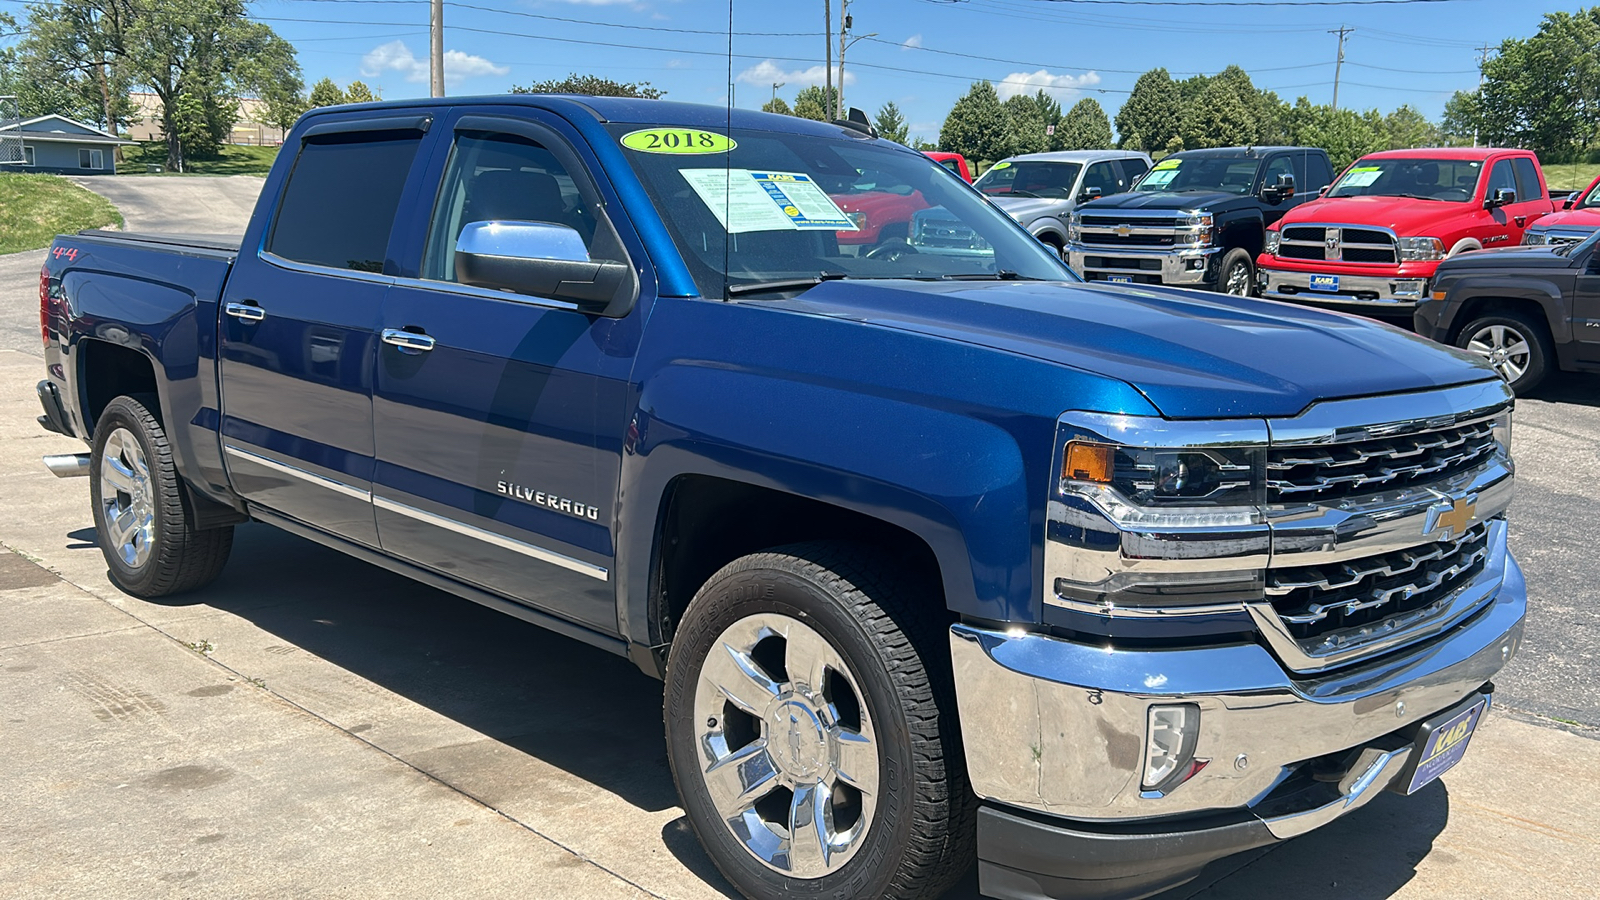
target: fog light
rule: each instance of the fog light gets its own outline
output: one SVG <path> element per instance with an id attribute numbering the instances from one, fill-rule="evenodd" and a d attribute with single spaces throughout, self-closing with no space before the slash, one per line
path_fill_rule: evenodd
<path id="1" fill-rule="evenodd" d="M 1200 258 L 1192 258 L 1187 261 L 1187 269 L 1196 271 L 1205 269 L 1206 259 L 1202 257 Z"/>
<path id="2" fill-rule="evenodd" d="M 1187 780 L 1205 766 L 1203 762 L 1197 763 L 1194 754 L 1200 719 L 1200 710 L 1194 704 L 1156 705 L 1149 707 L 1145 770 L 1143 785 L 1145 790 L 1170 789 Z"/>
<path id="3" fill-rule="evenodd" d="M 1402 279 L 1390 283 L 1395 298 L 1421 298 L 1427 293 L 1427 279 Z"/>

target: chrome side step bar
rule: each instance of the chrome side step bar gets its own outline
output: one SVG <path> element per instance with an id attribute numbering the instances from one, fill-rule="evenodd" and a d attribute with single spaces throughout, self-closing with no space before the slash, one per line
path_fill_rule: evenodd
<path id="1" fill-rule="evenodd" d="M 89 453 L 63 454 L 51 455 L 43 457 L 43 463 L 50 472 L 59 478 L 87 476 L 91 473 L 91 457 Z"/>

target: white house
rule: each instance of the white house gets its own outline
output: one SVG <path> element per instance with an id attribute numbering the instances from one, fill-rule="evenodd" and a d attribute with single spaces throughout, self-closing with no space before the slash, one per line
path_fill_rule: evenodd
<path id="1" fill-rule="evenodd" d="M 52 114 L 25 120 L 0 128 L 0 138 L 20 138 L 20 159 L 13 161 L 18 171 L 38 171 L 67 174 L 115 174 L 114 150 L 117 146 L 134 144 L 94 127 L 56 114 Z M 14 140 L 2 143 L 14 146 Z"/>

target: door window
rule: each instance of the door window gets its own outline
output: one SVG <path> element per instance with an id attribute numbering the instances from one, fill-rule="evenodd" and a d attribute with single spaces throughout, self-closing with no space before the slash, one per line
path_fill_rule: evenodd
<path id="1" fill-rule="evenodd" d="M 411 132 L 355 132 L 314 136 L 302 145 L 277 210 L 266 250 L 293 261 L 355 271 L 382 272 L 389 238 L 404 186 L 422 138 Z"/>
<path id="2" fill-rule="evenodd" d="M 26 166 L 35 166 L 35 147 L 24 145 L 22 149 L 23 155 L 23 164 Z"/>
<path id="3" fill-rule="evenodd" d="M 1119 184 L 1119 180 L 1111 162 L 1107 161 L 1094 163 L 1089 166 L 1085 174 L 1081 190 L 1098 189 L 1103 197 L 1121 192 L 1126 187 Z"/>
<path id="4" fill-rule="evenodd" d="M 1516 178 L 1518 201 L 1534 200 L 1543 199 L 1544 191 L 1534 164 L 1533 160 L 1525 157 L 1518 157 L 1512 161 Z"/>
<path id="5" fill-rule="evenodd" d="M 102 151 L 98 149 L 79 149 L 79 168 L 97 170 L 103 168 L 103 160 Z"/>
<path id="6" fill-rule="evenodd" d="M 1511 160 L 1507 159 L 1495 163 L 1491 171 L 1488 185 L 1485 195 L 1485 199 L 1492 199 L 1497 190 L 1506 190 L 1515 191 L 1517 187 L 1514 176 Z M 1519 201 L 1521 196 L 1519 192 Z"/>
<path id="7" fill-rule="evenodd" d="M 1279 176 L 1283 175 L 1296 176 L 1291 161 L 1288 157 L 1281 156 L 1269 161 L 1261 188 L 1275 188 L 1278 183 Z M 1297 179 L 1296 191 L 1304 190 Z"/>
<path id="8" fill-rule="evenodd" d="M 468 223 L 487 221 L 530 221 L 564 225 L 577 231 L 592 255 L 596 225 L 571 174 L 548 148 L 525 136 L 500 133 L 463 133 L 457 136 L 434 211 L 422 277 L 445 281 L 456 281 L 454 258 L 457 238 Z"/>
<path id="9" fill-rule="evenodd" d="M 1303 192 L 1317 192 L 1328 186 L 1333 180 L 1332 172 L 1327 159 L 1319 154 L 1304 154 L 1298 157 L 1305 169 L 1305 177 L 1301 183 L 1297 185 L 1297 190 Z"/>
<path id="10" fill-rule="evenodd" d="M 1146 161 L 1141 158 L 1129 158 L 1121 161 L 1125 179 L 1125 183 L 1130 184 L 1145 173 L 1149 167 Z"/>

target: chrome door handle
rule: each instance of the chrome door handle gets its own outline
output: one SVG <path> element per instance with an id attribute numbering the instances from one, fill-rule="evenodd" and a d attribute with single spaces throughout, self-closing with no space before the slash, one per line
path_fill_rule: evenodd
<path id="1" fill-rule="evenodd" d="M 257 305 L 233 302 L 229 302 L 225 306 L 224 311 L 227 315 L 232 316 L 246 322 L 259 322 L 265 318 L 265 311 Z"/>
<path id="2" fill-rule="evenodd" d="M 383 342 L 400 348 L 405 351 L 418 352 L 432 351 L 437 341 L 429 335 L 397 329 L 384 329 L 380 335 Z"/>

